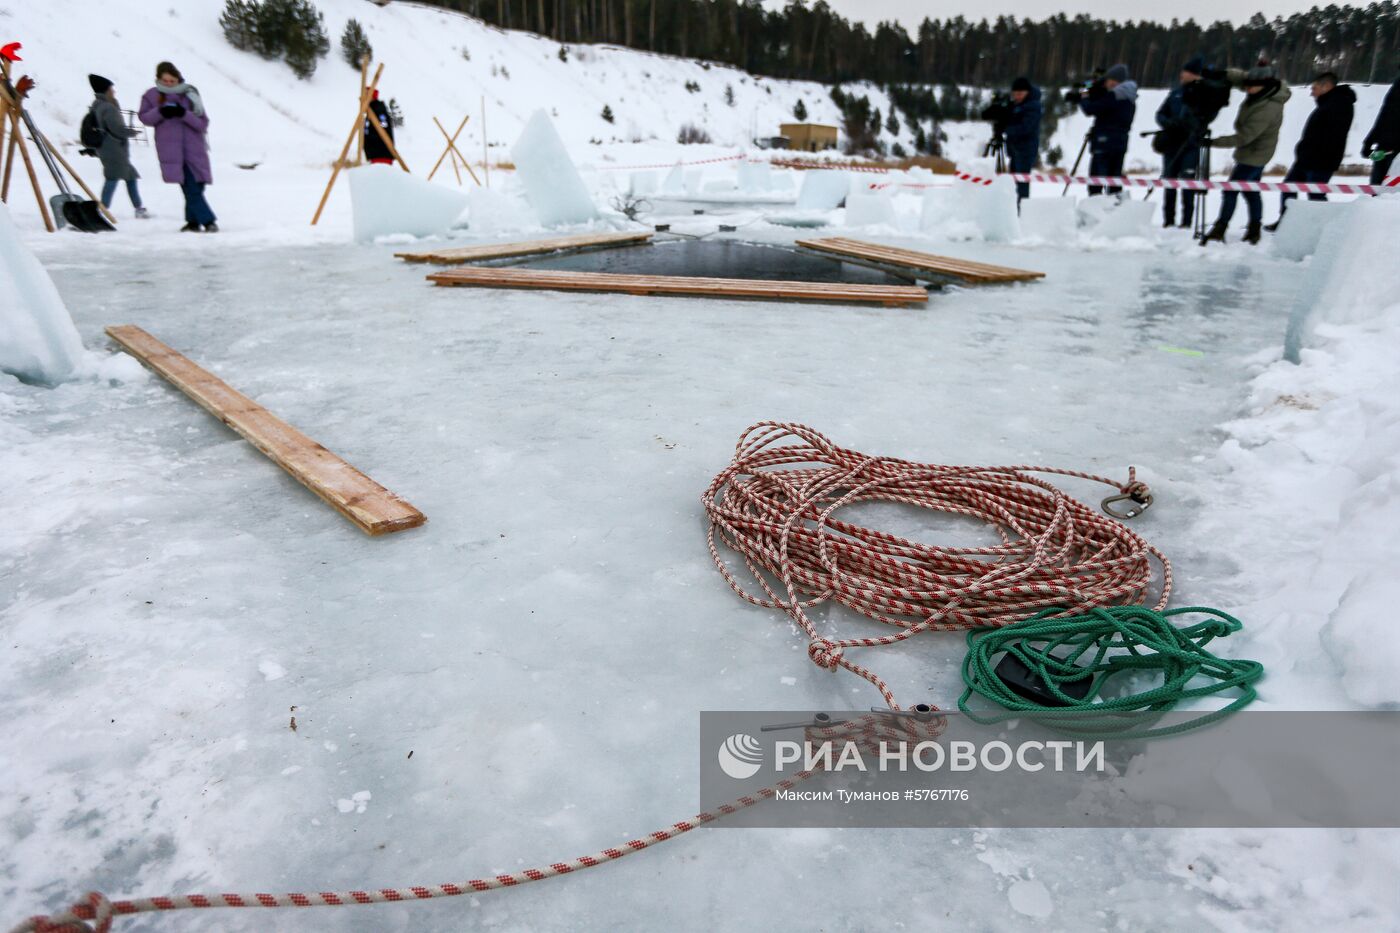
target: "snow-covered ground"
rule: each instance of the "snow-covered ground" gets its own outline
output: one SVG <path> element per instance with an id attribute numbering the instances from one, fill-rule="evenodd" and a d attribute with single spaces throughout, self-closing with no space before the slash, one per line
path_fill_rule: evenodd
<path id="1" fill-rule="evenodd" d="M 10 200 L 24 245 L 42 260 L 90 352 L 106 355 L 105 325 L 134 322 L 201 362 L 425 511 L 426 528 L 370 540 L 160 379 L 98 358 L 79 378 L 51 388 L 0 378 L 0 898 L 15 919 L 97 888 L 112 896 L 211 890 L 325 890 L 452 881 L 590 853 L 694 813 L 698 709 L 868 708 L 873 691 L 815 669 L 784 617 L 737 601 L 709 563 L 699 496 L 746 425 L 767 418 L 807 422 L 855 449 L 950 463 L 1042 463 L 1117 475 L 1135 463 L 1158 501 L 1134 527 L 1174 560 L 1181 603 L 1221 606 L 1247 625 L 1220 650 L 1267 663 L 1261 706 L 1281 709 L 1392 708 L 1398 703 L 1386 608 L 1393 604 L 1400 409 L 1391 349 L 1400 333 L 1400 275 L 1389 255 L 1400 202 L 1343 206 L 1318 253 L 1300 261 L 1236 243 L 1202 251 L 1183 233 L 1140 226 L 1112 239 L 1067 225 L 1060 235 L 984 243 L 969 220 L 920 226 L 920 188 L 893 199 L 894 223 L 858 233 L 891 243 L 1048 272 L 1044 281 L 1002 289 L 944 289 L 913 310 L 432 288 L 386 244 L 352 244 L 346 188 L 315 230 L 308 226 L 355 82 L 349 68 L 330 60 L 310 85 L 222 45 L 202 3 L 167 12 L 118 1 L 98 23 L 87 3 L 12 6 L 0 26 L 36 35 L 68 18 L 79 48 L 104 49 L 114 28 L 154 60 L 195 61 L 301 100 L 291 116 L 229 96 L 228 127 L 281 126 L 255 172 L 227 165 L 256 134 L 215 136 L 220 178 L 210 193 L 225 234 L 178 235 L 178 194 L 142 162 L 156 219 L 98 237 L 42 234 L 24 188 Z M 398 929 L 478 925 L 509 929 L 927 928 L 1019 930 L 1383 930 L 1399 926 L 1400 836 L 1388 831 L 702 831 L 607 867 L 514 890 L 442 902 L 287 915 L 225 913 L 118 921 L 118 929 Z M 440 17 L 493 42 L 466 40 L 483 83 L 496 48 L 515 82 L 530 73 L 529 37 L 494 32 L 449 14 L 344 1 L 321 3 L 334 34 L 346 15 L 361 17 L 391 68 L 432 70 Z M 583 106 L 561 106 L 559 124 L 600 204 L 631 178 L 602 166 L 669 162 L 697 151 L 659 142 L 589 148 Z M 951 703 L 964 642 L 953 636 L 924 640 L 880 661 L 898 695 Z M 783 206 L 657 201 L 647 220 L 701 235 L 733 222 L 743 239 L 790 244 L 794 231 L 768 222 Z M 461 242 L 542 232 L 526 216 L 492 216 L 479 198 Z M 445 117 L 480 91 L 439 79 L 413 84 Z M 1302 366 L 1278 361 L 1293 312 L 1307 311 Z M 420 173 L 437 153 L 415 132 L 407 158 Z M 132 104 L 146 76 L 109 73 Z M 496 173 L 494 194 L 516 196 L 516 179 Z M 559 80 L 556 96 L 584 94 L 589 84 Z M 516 137 L 501 104 L 500 141 Z"/>

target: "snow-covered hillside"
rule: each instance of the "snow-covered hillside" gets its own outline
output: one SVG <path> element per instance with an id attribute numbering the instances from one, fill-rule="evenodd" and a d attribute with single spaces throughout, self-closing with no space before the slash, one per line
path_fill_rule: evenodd
<path id="1" fill-rule="evenodd" d="M 138 0 L 45 0 L 41 3 L 6 0 L 0 11 L 0 35 L 24 43 L 24 70 L 40 79 L 30 105 L 51 138 L 72 140 L 91 96 L 85 75 L 93 71 L 115 80 L 122 105 L 132 109 L 152 81 L 155 62 L 171 59 L 201 90 L 212 114 L 211 137 L 216 169 L 254 161 L 281 168 L 327 165 L 339 150 L 354 114 L 359 77 L 338 55 L 338 38 L 348 18 L 364 24 L 378 61 L 384 63 L 383 95 L 397 99 L 406 119 L 399 144 L 411 167 L 431 166 L 443 143 L 432 117 L 453 128 L 464 114 L 472 115 L 459 145 L 473 160 L 482 157 L 482 98 L 493 159 L 507 159 L 506 150 L 535 109 L 548 109 L 579 163 L 670 160 L 683 151 L 692 158 L 752 145 L 753 138 L 772 135 L 802 100 L 812 121 L 838 123 L 840 117 L 825 85 L 750 76 L 734 68 L 607 46 L 569 46 L 563 61 L 558 42 L 527 33 L 496 29 L 464 15 L 398 0 L 383 7 L 360 0 L 318 0 L 334 48 L 309 81 L 298 81 L 286 65 L 233 49 L 217 25 L 224 0 L 188 0 L 167 4 Z M 983 123 L 944 123 L 949 157 L 959 161 L 978 155 L 990 131 Z M 1277 161 L 1287 162 L 1312 104 L 1303 86 L 1289 103 Z M 1385 86 L 1362 87 L 1349 149 L 1353 157 L 1376 114 Z M 1078 114 L 1062 121 L 1054 140 L 1070 163 L 1088 125 Z M 1165 90 L 1143 90 L 1135 129 L 1149 131 Z M 679 127 L 688 122 L 707 129 L 715 145 L 681 148 L 674 144 Z M 1128 165 L 1146 170 L 1160 163 L 1147 141 L 1134 134 Z M 892 104 L 880 88 L 857 84 L 845 87 L 888 115 Z M 903 125 L 899 135 L 881 137 L 913 151 L 912 129 Z M 1216 130 L 1227 133 L 1234 107 L 1221 114 Z M 154 159 L 138 151 L 138 165 L 153 175 Z M 601 117 L 606 105 L 615 117 L 611 123 Z"/>

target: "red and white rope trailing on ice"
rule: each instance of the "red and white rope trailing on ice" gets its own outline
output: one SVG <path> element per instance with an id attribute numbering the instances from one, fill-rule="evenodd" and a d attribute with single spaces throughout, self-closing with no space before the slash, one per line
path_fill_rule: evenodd
<path id="1" fill-rule="evenodd" d="M 117 917 L 144 913 L 217 908 L 298 908 L 331 907 L 410 902 L 452 897 L 512 887 L 569 874 L 615 861 L 757 804 L 814 776 L 817 771 L 805 770 L 716 808 L 619 845 L 563 862 L 454 883 L 332 892 L 186 894 L 112 901 L 97 891 L 89 893 L 60 915 L 31 917 L 10 930 L 14 933 L 107 933 Z M 809 741 L 854 742 L 864 753 L 879 754 L 881 743 L 918 742 L 935 738 L 947 727 L 945 719 L 867 713 L 824 727 L 813 724 L 804 731 Z"/>
<path id="2" fill-rule="evenodd" d="M 901 711 L 885 681 L 845 657 L 846 649 L 890 646 L 924 632 L 1007 625 L 1054 605 L 1070 610 L 1146 601 L 1154 587 L 1152 560 L 1161 564 L 1157 609 L 1165 607 L 1171 587 L 1171 568 L 1163 555 L 1121 523 L 1101 515 L 1032 473 L 1055 474 L 1103 483 L 1126 495 L 1145 496 L 1147 489 L 1132 476 L 1123 484 L 1092 474 L 1042 467 L 941 466 L 862 454 L 837 446 L 812 428 L 765 421 L 743 433 L 732 462 L 707 489 L 702 500 L 710 519 L 709 548 L 721 573 L 738 594 L 755 604 L 785 609 L 810 637 L 809 658 L 825 669 L 847 668 L 877 686 L 893 712 Z M 807 770 L 737 800 L 617 846 L 566 861 L 453 883 L 331 892 L 191 894 L 116 900 L 92 892 L 60 915 L 30 917 L 11 933 L 107 932 L 116 917 L 140 913 L 217 908 L 310 908 L 428 900 L 514 887 L 607 864 L 754 805 L 814 775 Z M 833 514 L 845 505 L 882 500 L 984 521 L 997 530 L 1002 543 L 985 547 L 945 547 L 926 545 L 839 519 Z M 920 741 L 937 737 L 946 723 L 940 716 L 862 714 L 828 727 L 808 726 L 810 740 L 849 740 L 876 754 L 881 742 Z M 828 599 L 899 630 L 877 638 L 836 639 L 821 634 L 807 612 Z M 720 542 L 738 552 L 767 598 L 746 593 L 719 553 Z"/>
<path id="3" fill-rule="evenodd" d="M 1066 184 L 1145 188 L 1157 188 L 1202 191 L 1273 192 L 1305 194 L 1341 194 L 1374 195 L 1385 193 L 1400 193 L 1400 176 L 1392 176 L 1375 185 L 1366 184 L 1285 182 L 1216 181 L 1209 179 L 1157 178 L 1142 176 L 1077 176 L 1043 173 L 1006 173 L 1002 175 L 980 176 L 958 171 L 955 176 L 960 180 L 979 185 L 990 185 L 999 177 L 1008 177 L 1017 182 L 1042 182 L 1062 185 Z"/>
<path id="4" fill-rule="evenodd" d="M 1131 468 L 1127 484 L 1083 472 L 1036 466 L 948 466 L 869 455 L 840 447 L 818 432 L 800 424 L 765 422 L 750 427 L 740 439 L 734 459 L 705 492 L 703 502 L 710 520 L 708 546 L 718 569 L 738 595 L 755 605 L 783 610 L 807 633 L 809 659 L 826 670 L 844 668 L 874 684 L 893 710 L 901 709 L 883 678 L 846 657 L 846 649 L 887 647 L 923 633 L 1009 625 L 1053 606 L 1077 613 L 1095 607 L 1146 602 L 1153 584 L 1152 559 L 1162 568 L 1156 610 L 1166 607 L 1173 579 L 1166 557 L 1122 523 L 1103 515 L 1034 474 L 1053 474 L 1100 482 L 1128 495 L 1146 495 Z M 986 547 L 957 547 L 923 544 L 835 517 L 846 506 L 878 500 L 984 521 L 996 530 L 1002 542 Z M 877 637 L 838 638 L 821 632 L 808 611 L 829 599 L 897 630 Z M 740 556 L 760 594 L 756 596 L 741 584 L 718 550 L 721 543 Z"/>
<path id="5" fill-rule="evenodd" d="M 732 155 L 705 159 L 684 161 L 680 160 L 662 164 L 634 165 L 598 165 L 593 167 L 602 171 L 625 170 L 647 170 L 668 169 L 678 166 L 690 166 L 725 163 L 744 160 L 748 157 L 743 153 L 737 153 Z"/>

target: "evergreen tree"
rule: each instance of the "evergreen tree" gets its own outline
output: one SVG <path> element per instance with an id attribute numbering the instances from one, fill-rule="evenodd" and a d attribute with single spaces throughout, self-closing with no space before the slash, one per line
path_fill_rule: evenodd
<path id="1" fill-rule="evenodd" d="M 726 104 L 731 107 L 735 106 L 735 95 L 732 85 L 726 83 L 724 94 L 724 99 Z"/>
<path id="2" fill-rule="evenodd" d="M 259 21 L 258 17 L 260 10 L 258 3 L 247 0 L 227 0 L 219 21 L 225 38 L 235 48 L 241 51 L 254 51 L 256 46 Z"/>
<path id="3" fill-rule="evenodd" d="M 794 107 L 793 113 L 795 119 L 799 122 L 805 122 L 808 117 L 808 111 L 803 100 L 799 99 Z"/>
<path id="4" fill-rule="evenodd" d="M 228 0 L 219 21 L 225 36 L 235 48 L 256 53 L 269 60 L 284 59 L 299 78 L 308 78 L 314 73 L 318 59 L 325 57 L 331 45 L 325 31 L 323 16 L 309 0 Z"/>
<path id="5" fill-rule="evenodd" d="M 611 124 L 614 123 L 615 117 L 613 112 L 609 105 L 605 104 L 600 115 L 602 119 Z"/>
<path id="6" fill-rule="evenodd" d="M 359 69 L 363 60 L 367 58 L 372 59 L 373 53 L 372 47 L 361 25 L 356 19 L 352 18 L 347 23 L 340 39 L 340 45 L 342 57 L 352 68 Z"/>
<path id="7" fill-rule="evenodd" d="M 941 86 L 951 82 L 1001 88 L 1021 73 L 1046 88 L 1063 87 L 1097 67 L 1125 61 L 1140 86 L 1173 86 L 1182 61 L 1198 53 L 1215 67 L 1251 66 L 1261 53 L 1284 66 L 1287 79 L 1300 81 L 1325 64 L 1349 82 L 1385 83 L 1393 79 L 1396 52 L 1400 49 L 1400 8 L 1395 0 L 1376 0 L 1364 6 L 1322 6 L 1289 15 L 1257 15 L 1239 23 L 1116 21 L 1059 13 L 1037 21 L 1017 17 L 924 19 L 912 33 L 896 23 L 883 23 L 871 29 L 842 17 L 828 1 L 771 3 L 748 0 L 592 0 L 586 3 L 548 3 L 532 0 L 422 0 L 431 5 L 468 13 L 496 26 L 534 31 L 560 43 L 615 43 L 668 55 L 722 62 L 758 74 L 831 83 L 867 81 L 882 85 Z M 949 111 L 943 119 L 962 118 Z"/>

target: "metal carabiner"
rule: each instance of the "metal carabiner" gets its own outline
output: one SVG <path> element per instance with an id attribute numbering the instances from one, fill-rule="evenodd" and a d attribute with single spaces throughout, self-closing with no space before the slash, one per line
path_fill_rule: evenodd
<path id="1" fill-rule="evenodd" d="M 1140 489 L 1134 489 L 1104 498 L 1101 503 L 1101 509 L 1111 516 L 1121 520 L 1126 520 L 1134 518 L 1142 514 L 1153 502 L 1153 495 L 1144 488 Z M 1125 511 L 1120 511 L 1114 508 L 1113 504 L 1123 501 L 1130 501 L 1141 507 L 1131 508 Z"/>

